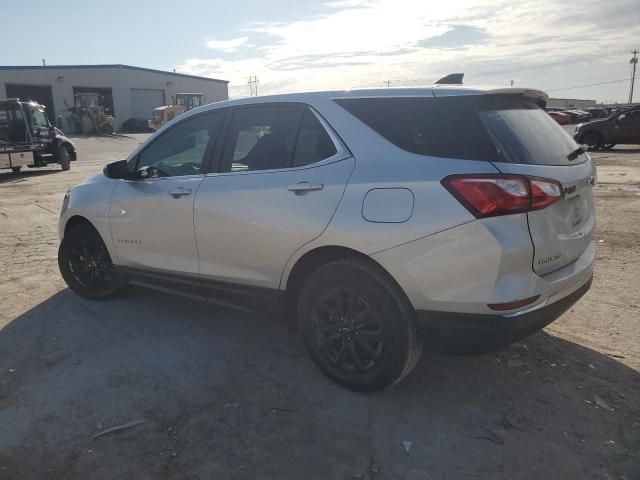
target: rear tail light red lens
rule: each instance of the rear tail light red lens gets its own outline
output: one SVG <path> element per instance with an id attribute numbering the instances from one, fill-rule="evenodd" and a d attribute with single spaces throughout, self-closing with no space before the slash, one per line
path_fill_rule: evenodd
<path id="1" fill-rule="evenodd" d="M 564 197 L 561 185 L 555 180 L 517 175 L 489 174 L 472 174 L 470 175 L 452 175 L 445 178 L 441 181 L 442 185 L 476 217 L 481 218 L 527 212 L 545 208 Z"/>
<path id="2" fill-rule="evenodd" d="M 563 188 L 559 183 L 553 180 L 530 177 L 529 181 L 531 192 L 531 205 L 530 210 L 537 210 L 545 208 L 559 200 L 563 197 Z"/>

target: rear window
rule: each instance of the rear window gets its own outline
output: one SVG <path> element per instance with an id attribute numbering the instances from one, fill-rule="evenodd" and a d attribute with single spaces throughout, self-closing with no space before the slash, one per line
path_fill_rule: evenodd
<path id="1" fill-rule="evenodd" d="M 337 103 L 395 145 L 407 151 L 422 155 L 473 160 L 498 161 L 498 152 L 486 130 L 478 114 L 478 98 L 460 97 L 435 98 L 431 97 L 369 98 L 337 99 Z"/>
<path id="2" fill-rule="evenodd" d="M 568 160 L 568 155 L 579 147 L 565 130 L 561 127 L 540 107 L 533 102 L 522 99 L 514 99 L 513 96 L 489 95 L 484 100 L 481 106 L 480 116 L 502 154 L 506 162 L 526 164 L 555 165 L 563 165 L 579 163 L 587 159 L 586 154 L 582 154 L 572 161 Z"/>
<path id="3" fill-rule="evenodd" d="M 566 156 L 578 147 L 571 137 L 541 108 L 534 103 L 512 95 L 466 95 L 446 97 L 389 97 L 336 99 L 337 103 L 395 145 L 409 152 L 429 156 L 474 160 L 531 164 L 562 165 L 578 163 L 586 157 L 582 156 L 570 163 Z"/>

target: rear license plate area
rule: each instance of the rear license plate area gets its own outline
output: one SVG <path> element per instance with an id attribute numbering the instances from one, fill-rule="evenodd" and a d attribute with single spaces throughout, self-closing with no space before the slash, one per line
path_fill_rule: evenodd
<path id="1" fill-rule="evenodd" d="M 573 197 L 568 199 L 568 204 L 569 208 L 568 211 L 569 218 L 568 219 L 570 224 L 572 228 L 577 226 L 581 224 L 584 220 L 584 214 L 582 202 L 582 199 L 580 195 L 577 195 Z"/>

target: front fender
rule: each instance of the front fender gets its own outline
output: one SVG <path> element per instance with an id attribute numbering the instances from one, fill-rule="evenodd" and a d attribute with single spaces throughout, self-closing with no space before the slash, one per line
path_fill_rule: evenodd
<path id="1" fill-rule="evenodd" d="M 58 134 L 55 138 L 55 146 L 56 152 L 60 146 L 64 144 L 70 148 L 71 158 L 72 161 L 75 161 L 77 158 L 76 150 L 75 146 L 71 140 L 64 135 Z"/>
<path id="2" fill-rule="evenodd" d="M 65 199 L 59 222 L 59 236 L 62 241 L 68 221 L 75 217 L 80 217 L 90 222 L 101 236 L 113 261 L 117 263 L 116 250 L 111 237 L 109 221 L 110 201 L 119 180 L 105 178 L 104 174 L 100 174 L 89 178 L 83 183 L 71 189 Z"/>

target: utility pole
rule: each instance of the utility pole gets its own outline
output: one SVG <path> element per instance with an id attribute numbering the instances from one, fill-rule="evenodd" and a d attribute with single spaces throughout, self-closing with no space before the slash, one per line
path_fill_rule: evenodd
<path id="1" fill-rule="evenodd" d="M 387 87 L 388 89 L 390 86 L 390 80 L 388 80 L 386 81 Z"/>
<path id="2" fill-rule="evenodd" d="M 631 52 L 633 56 L 630 60 L 630 64 L 632 64 L 632 74 L 630 90 L 629 99 L 629 104 L 633 103 L 634 83 L 635 83 L 636 69 L 638 61 L 637 55 L 639 50 L 635 49 Z"/>
<path id="3" fill-rule="evenodd" d="M 248 83 L 250 92 L 250 96 L 258 96 L 258 86 L 259 82 L 257 76 L 250 76 L 249 79 Z"/>

